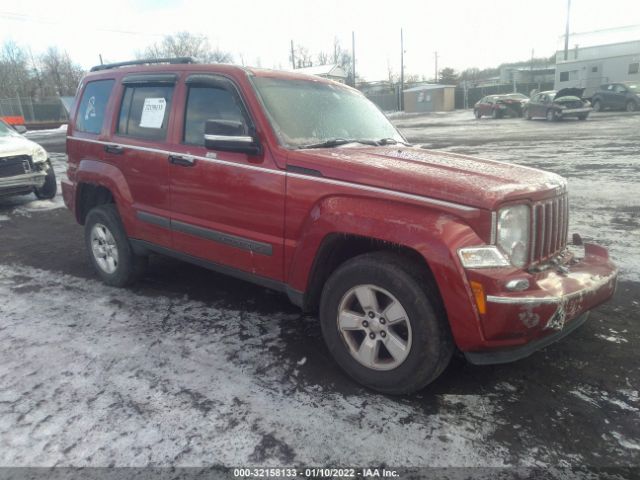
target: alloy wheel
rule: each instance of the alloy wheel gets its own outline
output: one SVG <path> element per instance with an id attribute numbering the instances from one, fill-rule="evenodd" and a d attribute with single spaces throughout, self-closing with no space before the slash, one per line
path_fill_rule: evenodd
<path id="1" fill-rule="evenodd" d="M 401 365 L 406 359 L 411 349 L 412 337 L 411 325 L 407 313 L 397 298 L 387 291 L 374 285 L 357 285 L 346 292 L 339 304 L 337 315 L 337 328 L 352 357 L 362 365 L 373 370 L 391 370 Z"/>
<path id="2" fill-rule="evenodd" d="M 97 222 L 92 228 L 91 233 L 91 246 L 93 256 L 98 266 L 105 272 L 112 275 L 116 270 L 118 266 L 119 255 L 115 238 L 106 226 Z"/>

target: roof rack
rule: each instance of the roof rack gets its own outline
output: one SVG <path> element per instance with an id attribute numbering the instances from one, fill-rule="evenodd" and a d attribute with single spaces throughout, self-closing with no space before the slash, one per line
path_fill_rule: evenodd
<path id="1" fill-rule="evenodd" d="M 175 57 L 169 58 L 146 59 L 136 60 L 114 63 L 98 65 L 95 66 L 90 69 L 91 72 L 105 70 L 127 66 L 139 65 L 154 64 L 164 63 L 173 64 L 185 64 L 198 63 L 194 57 Z"/>

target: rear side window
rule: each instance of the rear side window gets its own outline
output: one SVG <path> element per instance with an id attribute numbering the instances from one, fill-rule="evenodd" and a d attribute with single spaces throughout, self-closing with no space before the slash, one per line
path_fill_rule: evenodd
<path id="1" fill-rule="evenodd" d="M 106 109 L 111 92 L 114 84 L 114 80 L 99 80 L 87 83 L 82 96 L 77 112 L 75 130 L 88 133 L 99 134 L 102 128 Z"/>
<path id="2" fill-rule="evenodd" d="M 238 104 L 234 95 L 226 89 L 200 86 L 193 86 L 189 88 L 185 117 L 184 144 L 204 145 L 204 140 L 205 124 L 207 120 L 230 120 L 239 121 L 245 124 L 245 132 L 246 130 L 246 121 L 241 108 Z"/>
<path id="3" fill-rule="evenodd" d="M 162 140 L 166 139 L 174 85 L 133 85 L 125 88 L 120 111 L 117 129 L 117 134 L 137 138 L 149 140 Z"/>

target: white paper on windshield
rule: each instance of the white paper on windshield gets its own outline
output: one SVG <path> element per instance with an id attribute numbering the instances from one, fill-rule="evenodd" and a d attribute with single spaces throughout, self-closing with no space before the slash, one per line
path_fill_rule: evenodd
<path id="1" fill-rule="evenodd" d="M 162 127 L 166 106 L 166 102 L 165 98 L 145 98 L 139 127 L 160 129 Z"/>

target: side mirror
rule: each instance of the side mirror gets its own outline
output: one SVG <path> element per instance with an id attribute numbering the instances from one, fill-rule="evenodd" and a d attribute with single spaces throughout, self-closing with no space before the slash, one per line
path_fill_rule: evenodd
<path id="1" fill-rule="evenodd" d="M 205 124 L 205 148 L 224 151 L 244 153 L 254 155 L 261 153 L 261 148 L 255 137 L 255 133 L 251 131 L 247 132 L 247 128 L 244 122 L 230 120 L 207 120 Z"/>
<path id="2" fill-rule="evenodd" d="M 18 133 L 23 134 L 27 132 L 28 131 L 26 127 L 23 125 L 14 125 L 13 127 Z"/>

